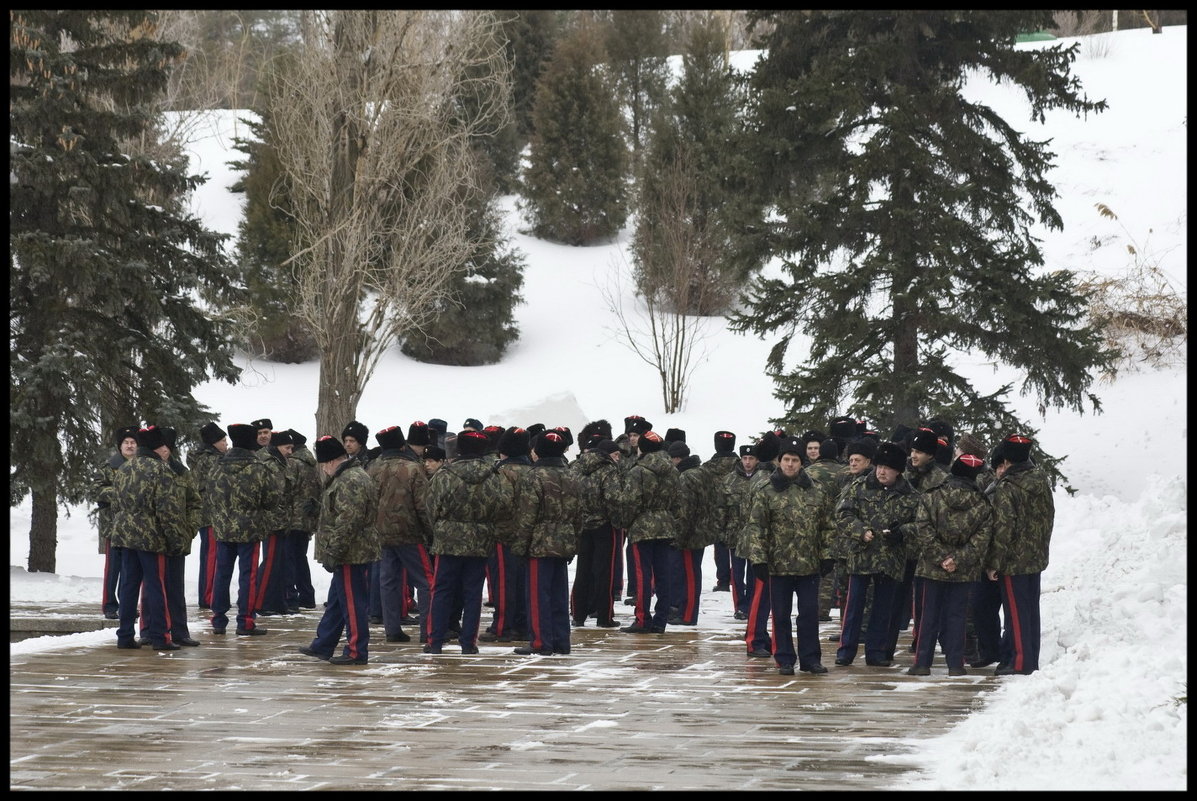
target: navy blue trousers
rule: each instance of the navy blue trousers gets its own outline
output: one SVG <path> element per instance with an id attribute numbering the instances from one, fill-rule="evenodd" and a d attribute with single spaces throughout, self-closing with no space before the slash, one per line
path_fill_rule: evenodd
<path id="1" fill-rule="evenodd" d="M 770 575 L 769 580 L 769 595 L 773 623 L 772 650 L 775 661 L 779 667 L 793 666 L 797 660 L 800 669 L 807 669 L 810 665 L 821 661 L 821 647 L 818 634 L 818 610 L 819 574 L 802 576 L 786 575 Z M 795 628 L 791 624 L 792 602 L 797 597 L 797 618 Z M 793 640 L 796 627 L 797 643 Z"/>
<path id="2" fill-rule="evenodd" d="M 619 558 L 619 532 L 608 523 L 596 528 L 584 530 L 580 534 L 574 582 L 571 593 L 571 617 L 581 625 L 592 615 L 599 623 L 609 623 L 613 621 L 614 608 L 613 601 L 620 591 L 615 585 L 616 562 Z"/>
<path id="3" fill-rule="evenodd" d="M 230 588 L 234 564 L 238 566 L 237 628 L 246 630 L 255 628 L 256 611 L 254 603 L 257 592 L 257 566 L 260 541 L 243 543 L 219 541 L 217 548 L 217 569 L 214 583 L 211 622 L 214 630 L 223 632 L 229 621 L 227 613 L 231 607 Z"/>
<path id="4" fill-rule="evenodd" d="M 721 585 L 730 584 L 731 578 L 731 552 L 729 547 L 725 543 L 716 542 L 714 545 L 714 557 L 716 577 L 716 584 Z"/>
<path id="5" fill-rule="evenodd" d="M 277 614 L 285 614 L 287 610 L 285 590 L 290 578 L 288 574 L 289 563 L 286 557 L 285 533 L 282 529 L 270 533 L 263 544 L 257 579 L 258 595 L 255 601 L 255 610 L 263 610 Z"/>
<path id="6" fill-rule="evenodd" d="M 526 584 L 530 648 L 534 650 L 550 649 L 555 653 L 570 654 L 569 588 L 568 583 L 567 560 L 559 557 L 531 557 L 526 560 L 527 579 Z"/>
<path id="7" fill-rule="evenodd" d="M 671 597 L 670 582 L 670 552 L 673 548 L 665 538 L 638 542 L 631 545 L 632 553 L 628 579 L 635 599 L 635 625 L 664 631 L 668 620 Z M 656 604 L 652 607 L 652 597 L 655 592 Z"/>
<path id="8" fill-rule="evenodd" d="M 299 530 L 287 530 L 285 540 L 285 554 L 290 567 L 288 574 L 291 582 L 285 589 L 285 601 L 288 607 L 316 608 L 315 592 L 312 582 L 310 564 L 308 557 L 308 547 L 311 537 L 310 532 Z"/>
<path id="9" fill-rule="evenodd" d="M 119 582 L 123 557 L 123 548 L 108 543 L 105 552 L 105 558 L 102 595 L 102 611 L 104 615 L 115 614 L 119 613 Z"/>
<path id="10" fill-rule="evenodd" d="M 378 572 L 379 601 L 385 634 L 389 637 L 397 636 L 403 633 L 401 623 L 405 602 L 404 595 L 405 591 L 404 568 L 399 546 L 382 546 L 380 560 L 370 565 L 370 570 Z M 375 606 L 371 596 L 370 608 Z"/>
<path id="11" fill-rule="evenodd" d="M 428 644 L 434 649 L 439 649 L 444 642 L 450 624 L 455 622 L 459 597 L 462 618 L 458 640 L 462 648 L 475 647 L 480 623 L 482 598 L 487 557 L 437 555 L 434 562 L 433 584 L 431 598 Z"/>
<path id="12" fill-rule="evenodd" d="M 734 610 L 746 615 L 748 614 L 751 595 L 751 586 L 754 580 L 746 559 L 736 555 L 733 550 L 731 554 L 731 590 Z"/>
<path id="13" fill-rule="evenodd" d="M 327 658 L 332 656 L 344 633 L 346 642 L 342 655 L 356 659 L 367 659 L 369 642 L 368 599 L 369 589 L 367 571 L 371 566 L 366 564 L 342 564 L 334 567 L 325 609 L 310 647 L 312 651 Z"/>
<path id="14" fill-rule="evenodd" d="M 170 633 L 173 640 L 190 637 L 187 615 L 185 595 L 185 572 L 186 556 L 182 555 L 166 556 L 166 599 Z"/>
<path id="15" fill-rule="evenodd" d="M 1016 575 L 999 575 L 1004 622 L 1000 654 L 1002 663 L 1008 665 L 1017 673 L 1030 673 L 1038 670 L 1041 638 L 1040 599 L 1041 573 Z"/>
<path id="16" fill-rule="evenodd" d="M 683 625 L 696 625 L 699 613 L 699 601 L 701 593 L 703 548 L 693 549 L 685 549 L 671 548 L 671 561 L 672 565 L 671 584 L 673 595 L 671 606 L 678 610 L 678 615 Z"/>
<path id="17" fill-rule="evenodd" d="M 917 648 L 918 603 L 915 588 L 920 582 L 914 574 L 916 564 L 915 560 L 906 560 L 902 581 L 896 583 L 893 593 L 890 619 L 888 625 L 889 640 L 886 655 L 889 660 L 893 660 L 900 631 L 908 630 L 913 619 L 915 627 L 914 637 Z"/>
<path id="18" fill-rule="evenodd" d="M 842 612 L 841 633 L 836 659 L 850 662 L 855 659 L 858 651 L 868 588 L 871 582 L 873 588 L 873 602 L 866 636 L 865 653 L 867 661 L 885 661 L 889 656 L 890 628 L 893 598 L 896 582 L 888 575 L 881 573 L 869 574 L 850 574 L 848 581 L 848 588 Z"/>
<path id="19" fill-rule="evenodd" d="M 768 625 L 771 612 L 771 606 L 769 582 L 760 580 L 750 573 L 749 578 L 750 593 L 748 604 L 746 631 L 745 641 L 749 652 L 759 649 L 772 651 L 772 640 L 769 634 Z"/>
<path id="20" fill-rule="evenodd" d="M 529 608 L 527 580 L 527 566 L 525 558 L 514 554 L 510 546 L 503 543 L 496 543 L 490 562 L 489 583 L 493 590 L 494 614 L 488 630 L 498 636 L 527 633 L 529 624 Z"/>
<path id="21" fill-rule="evenodd" d="M 382 618 L 382 613 L 380 581 L 381 575 L 381 560 L 368 564 L 368 585 L 369 589 L 368 610 L 368 616 L 371 618 Z"/>
<path id="22" fill-rule="evenodd" d="M 135 639 L 135 624 L 138 614 L 139 595 L 144 634 L 155 646 L 171 641 L 170 632 L 171 626 L 167 602 L 167 558 L 164 554 L 126 548 L 121 548 L 122 555 L 119 609 L 119 625 L 116 632 L 118 643 L 130 642 Z"/>
<path id="23" fill-rule="evenodd" d="M 217 542 L 211 526 L 199 527 L 199 542 L 198 546 L 199 566 L 197 593 L 197 601 L 200 609 L 210 609 L 212 604 L 212 594 L 217 566 Z"/>
<path id="24" fill-rule="evenodd" d="M 433 561 L 424 544 L 408 544 L 398 546 L 399 553 L 408 585 L 414 587 L 421 639 L 426 642 L 428 637 L 431 590 L 433 578 Z"/>
<path id="25" fill-rule="evenodd" d="M 964 664 L 967 606 L 972 583 L 940 581 L 923 578 L 921 582 L 921 612 L 918 624 L 915 665 L 932 667 L 937 641 L 941 644 L 945 662 L 949 668 L 962 668 Z"/>
<path id="26" fill-rule="evenodd" d="M 999 581 L 990 581 L 986 576 L 973 584 L 971 598 L 973 625 L 977 640 L 977 657 L 980 662 L 1000 662 L 1002 658 L 1001 636 L 1001 618 L 1002 596 Z"/>

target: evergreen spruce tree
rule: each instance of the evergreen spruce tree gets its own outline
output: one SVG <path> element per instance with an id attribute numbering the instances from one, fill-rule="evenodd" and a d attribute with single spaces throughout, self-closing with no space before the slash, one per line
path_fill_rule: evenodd
<path id="1" fill-rule="evenodd" d="M 716 15 L 708 14 L 693 26 L 682 60 L 682 74 L 653 125 L 648 153 L 639 173 L 636 226 L 632 248 L 637 286 L 642 296 L 662 292 L 677 313 L 708 315 L 725 313 L 756 265 L 744 260 L 736 246 L 735 235 L 744 196 L 737 177 L 748 171 L 738 143 L 743 92 L 729 66 L 724 25 Z"/>
<path id="2" fill-rule="evenodd" d="M 602 66 L 605 56 L 601 40 L 591 26 L 584 26 L 560 38 L 539 82 L 533 116 L 534 130 L 530 146 L 529 164 L 523 174 L 523 209 L 530 220 L 535 236 L 574 245 L 585 245 L 620 232 L 627 218 L 628 191 L 627 186 L 628 157 L 624 125 L 609 73 Z"/>
<path id="3" fill-rule="evenodd" d="M 236 377 L 226 326 L 200 303 L 228 301 L 230 267 L 219 237 L 187 213 L 184 200 L 202 180 L 185 172 L 186 156 L 168 159 L 131 155 L 135 140 L 155 137 L 152 101 L 164 90 L 169 65 L 182 55 L 179 45 L 156 40 L 152 11 L 30 10 L 10 12 L 10 407 L 10 505 L 33 496 L 28 570 L 54 572 L 58 503 L 83 503 L 98 460 L 111 451 L 111 432 L 118 426 L 147 422 L 171 424 L 186 433 L 202 422 L 205 410 L 191 395 L 194 385 L 213 376 L 232 382 Z"/>
<path id="4" fill-rule="evenodd" d="M 1059 108 L 1079 115 L 1104 110 L 1105 103 L 1088 100 L 1070 69 L 1078 47 L 1015 48 L 1016 34 L 1052 27 L 1052 11 L 752 12 L 750 20 L 774 28 L 756 43 L 767 50 L 753 76 L 750 110 L 760 180 L 772 202 L 751 247 L 782 260 L 785 276 L 754 281 L 747 310 L 732 317 L 735 329 L 783 335 L 769 356 L 787 427 L 818 426 L 848 408 L 885 428 L 938 415 L 983 437 L 1032 428 L 1009 411 L 1006 398 L 1013 385 L 982 394 L 955 370 L 954 356 L 963 352 L 1003 362 L 1021 371 L 1020 392 L 1036 394 L 1041 412 L 1048 407 L 1100 410 L 1099 400 L 1087 391 L 1097 370 L 1105 369 L 1112 357 L 1086 319 L 1086 302 L 1070 270 L 1047 270 L 1033 227 L 1062 228 L 1047 174 L 1054 158 L 1047 142 L 1032 140 L 988 107 L 965 97 L 961 88 L 971 72 L 1017 86 L 1028 100 L 1032 122 Z M 799 337 L 810 337 L 809 355 L 786 352 Z M 1051 455 L 1040 454 L 1058 476 Z"/>
<path id="5" fill-rule="evenodd" d="M 639 156 L 647 138 L 649 123 L 666 97 L 669 75 L 667 58 L 670 54 L 666 37 L 666 12 L 662 10 L 634 9 L 607 12 L 609 16 L 606 38 L 606 47 L 618 94 L 626 112 L 630 128 L 629 135 L 634 161 L 639 161 Z"/>

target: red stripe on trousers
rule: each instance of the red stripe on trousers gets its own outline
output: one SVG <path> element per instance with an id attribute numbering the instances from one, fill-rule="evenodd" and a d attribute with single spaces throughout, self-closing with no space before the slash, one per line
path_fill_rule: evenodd
<path id="1" fill-rule="evenodd" d="M 165 641 L 169 643 L 173 642 L 172 635 L 172 625 L 169 604 L 167 596 L 166 585 L 167 568 L 166 563 L 167 558 L 165 554 L 157 554 L 158 589 L 161 591 L 162 599 L 162 607 L 164 611 L 165 631 Z"/>
<path id="2" fill-rule="evenodd" d="M 215 577 L 217 571 L 218 549 L 219 543 L 214 534 L 214 526 L 207 527 L 208 535 L 207 545 L 208 549 L 208 557 L 205 565 L 206 569 L 205 594 L 203 601 L 205 605 L 210 608 L 212 603 Z"/>
<path id="3" fill-rule="evenodd" d="M 651 600 L 651 596 L 647 599 L 642 598 L 643 572 L 640 550 L 634 543 L 631 550 L 634 564 L 634 574 L 636 578 L 635 588 L 635 613 L 636 625 L 643 627 L 647 625 L 648 613 L 647 607 Z"/>
<path id="4" fill-rule="evenodd" d="M 270 576 L 274 565 L 278 540 L 277 534 L 271 533 L 266 540 L 266 552 L 263 563 L 262 579 L 256 595 L 254 607 L 258 609 L 262 608 L 264 604 L 264 595 L 270 580 Z"/>
<path id="5" fill-rule="evenodd" d="M 1012 642 L 1014 650 L 1014 655 L 1011 667 L 1016 671 L 1021 671 L 1025 669 L 1025 662 L 1026 656 L 1023 649 L 1022 629 L 1020 616 L 1013 588 L 1013 583 L 1010 576 L 1003 576 L 1002 581 L 1005 587 L 1011 619 L 1008 624 L 1012 627 Z"/>
<path id="6" fill-rule="evenodd" d="M 533 649 L 538 650 L 544 648 L 544 641 L 542 637 L 538 586 L 539 580 L 539 565 L 538 560 L 529 557 L 528 562 L 529 619 L 532 636 L 530 645 Z"/>
<path id="7" fill-rule="evenodd" d="M 347 644 L 348 656 L 355 659 L 359 658 L 360 650 L 361 633 L 356 612 L 356 601 L 353 590 L 350 565 L 341 565 L 346 604 L 345 614 L 346 622 Z"/>
<path id="8" fill-rule="evenodd" d="M 693 621 L 696 616 L 696 611 L 695 607 L 697 596 L 695 589 L 694 563 L 693 554 L 684 550 L 682 554 L 685 569 L 686 589 L 686 597 L 687 601 L 685 610 L 684 621 Z"/>

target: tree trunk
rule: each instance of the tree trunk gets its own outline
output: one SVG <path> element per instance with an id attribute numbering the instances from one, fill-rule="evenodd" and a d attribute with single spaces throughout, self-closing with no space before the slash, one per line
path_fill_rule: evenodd
<path id="1" fill-rule="evenodd" d="M 919 399 L 910 380 L 918 373 L 918 329 L 915 321 L 917 312 L 914 301 L 906 296 L 897 296 L 894 300 L 893 319 L 895 324 L 894 343 L 894 400 L 890 430 L 899 423 L 909 426 L 917 425 L 919 417 Z"/>
<path id="2" fill-rule="evenodd" d="M 52 482 L 45 488 L 35 488 L 31 489 L 32 506 L 31 523 L 29 535 L 29 545 L 28 568 L 29 572 L 55 572 L 56 564 L 57 530 L 57 490 Z"/>
<path id="3" fill-rule="evenodd" d="M 344 426 L 356 417 L 356 406 L 360 396 L 352 351 L 344 347 L 325 348 L 321 353 L 317 412 L 316 416 L 317 436 L 331 435 L 339 439 Z"/>

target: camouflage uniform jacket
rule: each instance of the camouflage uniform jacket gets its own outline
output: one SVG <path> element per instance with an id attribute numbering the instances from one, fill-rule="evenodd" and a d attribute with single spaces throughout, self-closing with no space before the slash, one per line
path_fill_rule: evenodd
<path id="1" fill-rule="evenodd" d="M 294 500 L 293 496 L 292 475 L 287 466 L 286 458 L 276 447 L 266 446 L 257 451 L 255 456 L 269 466 L 270 474 L 277 487 L 274 505 L 268 513 L 266 525 L 268 533 L 285 530 L 291 516 Z"/>
<path id="2" fill-rule="evenodd" d="M 286 528 L 292 531 L 311 532 L 317 529 L 319 512 L 323 489 L 322 473 L 311 450 L 304 445 L 295 448 L 287 460 L 287 467 L 290 475 L 291 497 L 292 502 Z"/>
<path id="3" fill-rule="evenodd" d="M 497 540 L 512 547 L 526 547 L 527 538 L 536 515 L 533 468 L 530 458 L 525 456 L 512 457 L 497 461 L 485 456 L 480 458 L 505 481 L 511 490 L 511 505 L 508 515 L 495 522 L 494 533 Z M 521 553 L 517 551 L 517 555 L 526 555 L 526 551 Z"/>
<path id="4" fill-rule="evenodd" d="M 943 483 L 951 473 L 935 460 L 920 468 L 908 466 L 903 476 L 915 491 L 925 492 Z"/>
<path id="5" fill-rule="evenodd" d="M 201 448 L 191 450 L 187 456 L 187 464 L 190 469 L 190 475 L 201 500 L 201 505 L 198 528 L 210 525 L 216 513 L 214 506 L 216 499 L 212 491 L 212 485 L 217 464 L 222 456 L 221 452 L 211 445 L 206 445 Z"/>
<path id="6" fill-rule="evenodd" d="M 992 536 L 993 511 L 990 502 L 972 480 L 949 474 L 948 479 L 924 494 L 916 514 L 912 552 L 916 554 L 916 575 L 923 578 L 947 582 L 971 582 L 981 579 L 984 558 Z M 951 556 L 957 564 L 954 572 L 948 572 L 942 566 L 942 561 Z"/>
<path id="7" fill-rule="evenodd" d="M 837 498 L 845 483 L 844 476 L 849 472 L 846 464 L 833 459 L 819 459 L 804 469 L 805 473 L 817 484 L 823 487 L 830 494 Z"/>
<path id="8" fill-rule="evenodd" d="M 811 480 L 803 471 L 793 478 L 788 478 L 778 469 L 771 474 L 768 482 L 753 493 L 748 519 L 742 533 L 744 548 L 743 557 L 751 564 L 766 564 L 771 575 L 798 576 L 819 575 L 821 561 L 825 556 L 828 541 L 834 532 L 834 498 Z"/>
<path id="9" fill-rule="evenodd" d="M 465 457 L 445 464 L 430 478 L 426 507 L 433 526 L 433 542 L 429 549 L 431 554 L 476 557 L 488 557 L 496 540 L 495 524 L 511 515 L 514 492 L 510 483 L 486 461 L 478 458 Z"/>
<path id="10" fill-rule="evenodd" d="M 181 522 L 181 528 L 169 537 L 168 546 L 165 552 L 167 556 L 185 556 L 190 554 L 193 539 L 197 536 L 199 527 L 199 517 L 202 505 L 201 497 L 195 485 L 194 476 L 183 463 L 172 455 L 167 463 L 172 472 L 178 490 L 183 496 L 185 504 L 185 516 Z"/>
<path id="11" fill-rule="evenodd" d="M 106 553 L 112 525 L 113 512 L 112 508 L 115 498 L 115 477 L 117 472 L 126 461 L 121 453 L 117 451 L 98 467 L 92 483 L 92 495 L 97 506 L 94 511 L 98 532 L 98 546 L 100 555 Z"/>
<path id="12" fill-rule="evenodd" d="M 610 455 L 599 451 L 588 451 L 579 455 L 571 467 L 581 484 L 584 513 L 583 518 L 583 530 L 597 529 L 608 523 L 617 528 L 624 528 L 625 512 L 619 504 L 620 500 L 621 479 L 618 465 Z"/>
<path id="13" fill-rule="evenodd" d="M 378 490 L 373 480 L 357 462 L 348 460 L 339 466 L 324 490 L 314 552 L 316 560 L 326 568 L 349 564 L 369 564 L 382 558 L 375 524 L 378 512 Z"/>
<path id="14" fill-rule="evenodd" d="M 215 514 L 212 521 L 214 536 L 221 542 L 247 543 L 264 540 L 269 533 L 270 516 L 280 503 L 280 488 L 268 464 L 257 457 L 253 451 L 230 446 L 217 464 L 212 485 Z"/>
<path id="15" fill-rule="evenodd" d="M 743 547 L 741 534 L 744 526 L 747 522 L 753 492 L 757 487 L 761 473 L 759 469 L 750 474 L 745 473 L 741 462 L 737 459 L 735 469 L 723 479 L 723 491 L 721 498 L 723 505 L 723 540 L 737 556 L 741 555 Z"/>
<path id="16" fill-rule="evenodd" d="M 428 478 L 422 464 L 416 461 L 407 449 L 386 449 L 378 458 L 371 461 L 366 471 L 375 481 L 379 495 L 376 527 L 381 547 L 428 544 L 431 531 L 425 506 Z"/>
<path id="17" fill-rule="evenodd" d="M 715 542 L 715 533 L 711 522 L 714 515 L 711 486 L 714 482 L 714 475 L 703 470 L 701 460 L 695 453 L 676 465 L 679 472 L 679 485 L 678 500 L 675 515 L 678 522 L 678 533 L 675 546 L 680 549 L 702 549 Z"/>
<path id="18" fill-rule="evenodd" d="M 727 544 L 725 531 L 726 527 L 725 519 L 727 503 L 725 496 L 726 491 L 725 480 L 740 465 L 738 457 L 733 454 L 717 454 L 702 464 L 701 469 L 708 475 L 708 488 L 710 499 L 706 524 L 711 530 L 709 535 L 715 543 Z"/>
<path id="19" fill-rule="evenodd" d="M 628 541 L 634 543 L 652 540 L 675 540 L 678 528 L 674 513 L 679 487 L 679 473 L 663 449 L 642 455 L 624 476 L 621 497 L 629 516 Z"/>
<path id="20" fill-rule="evenodd" d="M 541 457 L 533 465 L 532 475 L 533 481 L 532 492 L 534 519 L 523 541 L 513 545 L 512 549 L 516 554 L 534 558 L 560 558 L 570 561 L 577 552 L 580 533 L 582 529 L 584 514 L 581 483 L 562 457 Z"/>
<path id="21" fill-rule="evenodd" d="M 849 546 L 850 540 L 841 534 L 840 527 L 837 519 L 836 533 L 832 537 L 828 552 L 829 558 L 840 560 L 846 560 L 849 552 Z M 854 474 L 849 471 L 841 478 L 845 479 L 839 490 L 836 502 L 836 509 L 848 492 L 855 490 L 849 489 L 858 482 L 864 481 L 866 477 L 873 474 L 872 468 L 868 468 L 862 474 Z"/>
<path id="22" fill-rule="evenodd" d="M 869 473 L 849 486 L 840 497 L 835 512 L 839 536 L 846 541 L 846 560 L 848 573 L 860 575 L 883 573 L 899 581 L 904 575 L 906 555 L 903 543 L 907 526 L 914 521 L 920 496 L 901 475 L 892 487 L 887 488 L 879 482 L 874 471 Z M 872 542 L 864 542 L 864 532 L 871 529 L 874 535 Z M 887 536 L 881 533 L 883 529 L 891 529 L 891 534 Z"/>
<path id="23" fill-rule="evenodd" d="M 171 547 L 180 528 L 188 523 L 185 493 L 170 467 L 152 450 L 139 447 L 136 455 L 121 466 L 114 480 L 114 495 L 112 524 L 110 534 L 112 545 L 146 552 L 163 554 Z"/>
<path id="24" fill-rule="evenodd" d="M 989 490 L 995 513 L 994 532 L 985 562 L 985 568 L 995 570 L 1002 575 L 1021 575 L 1042 572 L 1048 565 L 1050 540 L 1054 523 L 1054 502 L 1050 483 L 1045 472 L 1031 461 L 1011 465 Z"/>

